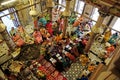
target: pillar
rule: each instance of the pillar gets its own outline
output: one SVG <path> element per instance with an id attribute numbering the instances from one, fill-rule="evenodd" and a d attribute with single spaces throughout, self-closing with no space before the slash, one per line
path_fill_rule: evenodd
<path id="1" fill-rule="evenodd" d="M 50 15 L 50 19 L 52 22 L 52 8 L 54 7 L 54 3 L 53 0 L 47 0 L 47 2 L 48 14 Z"/>
<path id="2" fill-rule="evenodd" d="M 28 8 L 22 10 L 19 9 L 21 9 L 26 6 L 23 4 L 15 6 L 16 11 L 17 10 L 21 10 L 19 11 L 16 12 L 19 19 L 21 25 L 24 26 L 28 25 L 28 22 L 32 21 L 31 20 L 29 16 L 28 10 L 29 12 Z"/>
<path id="3" fill-rule="evenodd" d="M 65 16 L 64 18 L 64 22 L 63 35 L 63 39 L 66 35 L 66 31 L 68 24 L 68 17 Z"/>
<path id="4" fill-rule="evenodd" d="M 35 8 L 35 6 L 30 7 L 31 9 L 29 13 L 32 17 L 32 19 L 34 23 L 34 28 L 38 29 L 38 25 L 37 18 L 38 13 Z M 34 0 L 29 0 L 30 5 L 32 5 L 36 2 Z"/>
<path id="5" fill-rule="evenodd" d="M 63 36 L 61 37 L 65 37 L 66 33 L 66 29 L 68 25 L 68 17 L 71 15 L 70 10 L 70 1 L 72 0 L 66 0 L 66 4 L 65 11 L 63 13 L 64 18 L 65 16 L 64 21 L 64 25 L 63 32 Z"/>
<path id="6" fill-rule="evenodd" d="M 94 41 L 94 39 L 96 35 L 97 34 L 101 34 L 100 28 L 105 18 L 108 14 L 108 9 L 104 8 L 103 8 L 99 10 L 99 14 L 100 14 L 96 23 L 95 26 L 93 26 L 91 31 L 90 38 L 86 46 L 84 51 L 85 51 L 87 54 L 91 46 Z"/>
<path id="7" fill-rule="evenodd" d="M 1 21 L 0 24 L 0 32 L 3 38 L 10 50 L 11 51 L 13 52 L 16 46 L 12 39 L 11 38 L 7 30 L 6 31 L 6 27 Z"/>

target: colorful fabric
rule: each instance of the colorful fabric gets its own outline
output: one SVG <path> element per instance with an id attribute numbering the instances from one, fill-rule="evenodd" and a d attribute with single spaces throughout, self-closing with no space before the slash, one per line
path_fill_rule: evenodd
<path id="1" fill-rule="evenodd" d="M 73 24 L 75 22 L 76 18 L 70 17 L 69 22 L 71 24 Z"/>
<path id="2" fill-rule="evenodd" d="M 37 30 L 38 26 L 38 21 L 36 19 L 34 22 L 34 26 Z"/>
<path id="3" fill-rule="evenodd" d="M 72 54 L 68 53 L 64 54 L 71 59 L 70 60 L 74 61 L 75 59 L 75 58 Z"/>
<path id="4" fill-rule="evenodd" d="M 46 28 L 50 34 L 51 35 L 53 35 L 52 23 L 53 22 L 49 22 L 46 24 Z"/>
<path id="5" fill-rule="evenodd" d="M 34 39 L 35 37 L 35 42 L 38 43 L 42 42 L 43 41 L 42 38 L 40 31 L 36 31 L 33 33 Z"/>
<path id="6" fill-rule="evenodd" d="M 22 47 L 20 46 L 24 45 L 24 41 L 17 33 L 16 35 L 12 37 L 14 42 L 15 42 L 17 46 Z"/>
<path id="7" fill-rule="evenodd" d="M 73 25 L 75 27 L 79 26 L 79 25 L 83 20 L 83 18 L 81 17 L 75 21 Z"/>
<path id="8" fill-rule="evenodd" d="M 117 37 L 118 39 L 118 34 L 116 32 L 115 35 L 114 33 L 108 42 L 111 44 L 115 44 L 116 42 Z"/>
<path id="9" fill-rule="evenodd" d="M 47 22 L 45 18 L 40 18 L 38 22 L 38 23 L 42 23 L 43 27 L 44 26 L 48 23 Z"/>

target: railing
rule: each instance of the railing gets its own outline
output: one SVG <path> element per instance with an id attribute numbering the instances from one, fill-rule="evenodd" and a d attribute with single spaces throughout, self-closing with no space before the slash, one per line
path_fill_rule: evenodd
<path id="1" fill-rule="evenodd" d="M 38 2 L 36 3 L 35 3 L 31 5 L 29 5 L 18 10 L 12 12 L 4 15 L 2 16 L 0 16 L 1 19 L 3 17 L 14 13 L 25 9 L 35 5 L 40 3 L 42 2 Z M 81 15 L 86 18 L 92 21 L 96 22 L 98 22 L 94 20 L 89 17 L 88 17 L 77 12 L 72 10 L 71 8 L 70 11 L 72 11 L 79 15 Z M 120 33 L 120 31 L 114 29 L 110 27 L 105 25 L 106 24 L 102 24 L 102 26 L 106 26 L 106 27 L 111 29 L 119 33 Z M 61 4 L 56 3 L 56 4 L 61 6 L 65 8 L 65 6 Z M 45 13 L 43 12 L 47 12 L 45 11 L 40 13 L 40 14 Z"/>

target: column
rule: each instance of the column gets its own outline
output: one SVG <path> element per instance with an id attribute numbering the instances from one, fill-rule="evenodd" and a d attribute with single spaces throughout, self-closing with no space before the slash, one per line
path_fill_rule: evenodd
<path id="1" fill-rule="evenodd" d="M 15 6 L 16 11 L 17 10 L 19 10 L 21 11 L 18 11 L 16 12 L 18 17 L 20 21 L 20 23 L 22 26 L 26 26 L 30 20 L 28 10 L 29 12 L 28 8 L 21 10 L 19 9 L 21 9 L 25 7 L 25 6 L 26 5 L 23 4 Z"/>
<path id="2" fill-rule="evenodd" d="M 99 14 L 100 14 L 96 23 L 95 26 L 93 26 L 91 31 L 90 38 L 86 46 L 84 51 L 85 51 L 87 54 L 91 46 L 94 41 L 94 39 L 96 35 L 97 34 L 101 34 L 100 28 L 105 18 L 108 14 L 108 9 L 106 8 L 101 8 L 103 9 L 99 9 Z"/>
<path id="3" fill-rule="evenodd" d="M 64 20 L 64 24 L 63 33 L 63 37 L 65 37 L 66 33 L 66 29 L 68 25 L 68 17 L 71 15 L 70 10 L 70 1 L 72 0 L 66 0 L 66 7 L 64 12 L 63 13 L 64 18 L 65 16 Z"/>
<path id="4" fill-rule="evenodd" d="M 33 5 L 33 6 L 29 8 L 31 9 L 29 13 L 32 17 L 32 19 L 34 23 L 34 28 L 38 29 L 38 25 L 37 18 L 38 13 L 37 10 L 36 10 L 34 5 L 33 4 L 36 2 L 33 0 L 29 0 L 30 5 Z"/>
<path id="5" fill-rule="evenodd" d="M 53 0 L 47 0 L 47 2 L 48 14 L 50 15 L 50 19 L 52 22 L 52 8 L 54 7 L 54 3 Z"/>
<path id="6" fill-rule="evenodd" d="M 11 38 L 7 30 L 6 31 L 6 27 L 1 21 L 0 23 L 0 32 L 2 36 L 4 39 L 4 40 L 8 46 L 11 52 L 12 51 L 13 52 L 16 46 L 12 39 Z"/>

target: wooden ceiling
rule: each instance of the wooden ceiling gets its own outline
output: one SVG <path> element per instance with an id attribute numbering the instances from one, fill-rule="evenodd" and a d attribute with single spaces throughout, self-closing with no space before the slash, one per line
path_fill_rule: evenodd
<path id="1" fill-rule="evenodd" d="M 90 4 L 99 8 L 99 9 L 104 8 L 102 9 L 106 8 L 107 10 L 108 13 L 112 15 L 114 15 L 120 17 L 120 0 L 85 0 L 86 3 Z M 104 11 L 105 13 L 106 11 L 106 10 Z"/>

